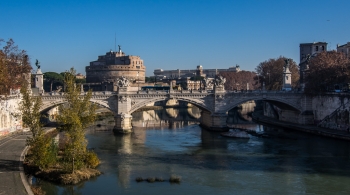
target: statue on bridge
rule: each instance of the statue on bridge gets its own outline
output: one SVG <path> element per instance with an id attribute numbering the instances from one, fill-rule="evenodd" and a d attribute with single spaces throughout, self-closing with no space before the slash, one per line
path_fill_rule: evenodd
<path id="1" fill-rule="evenodd" d="M 287 71 L 285 70 L 289 69 L 290 63 L 289 65 L 290 59 L 288 58 L 283 61 L 285 61 L 284 70 Z"/>
<path id="2" fill-rule="evenodd" d="M 206 78 L 205 77 L 202 81 L 203 85 L 205 89 L 210 88 L 212 88 L 213 84 L 213 80 Z"/>
<path id="3" fill-rule="evenodd" d="M 226 83 L 226 78 L 225 78 L 222 76 L 218 76 L 215 78 L 214 85 L 217 87 L 224 87 L 225 81 Z"/>
<path id="4" fill-rule="evenodd" d="M 117 79 L 117 86 L 120 87 L 129 87 L 130 83 L 130 82 L 126 77 L 122 76 L 122 77 Z"/>
<path id="5" fill-rule="evenodd" d="M 35 64 L 39 70 L 41 66 L 40 67 L 40 63 L 37 58 Z"/>

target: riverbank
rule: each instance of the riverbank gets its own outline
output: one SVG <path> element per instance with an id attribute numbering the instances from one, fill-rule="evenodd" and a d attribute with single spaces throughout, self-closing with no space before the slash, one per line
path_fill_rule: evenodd
<path id="1" fill-rule="evenodd" d="M 276 119 L 264 116 L 262 112 L 254 112 L 252 115 L 252 119 L 257 122 L 269 125 L 273 125 L 279 127 L 295 130 L 304 132 L 317 135 L 328 137 L 350 141 L 350 133 L 346 131 L 337 130 L 329 129 L 318 127 L 315 125 L 305 125 L 292 123 L 283 121 L 279 121 Z"/>

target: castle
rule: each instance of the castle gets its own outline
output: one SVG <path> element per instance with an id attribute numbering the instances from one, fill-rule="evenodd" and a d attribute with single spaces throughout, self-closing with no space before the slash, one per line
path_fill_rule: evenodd
<path id="1" fill-rule="evenodd" d="M 98 60 L 90 62 L 90 66 L 86 66 L 86 84 L 84 84 L 86 88 L 90 88 L 96 91 L 114 90 L 117 79 L 123 76 L 134 83 L 145 83 L 145 72 L 146 68 L 144 65 L 143 61 L 139 56 L 125 55 L 125 53 L 121 51 L 121 47 L 119 45 L 119 51 L 116 52 L 112 51 L 106 53 L 106 55 L 98 56 Z"/>

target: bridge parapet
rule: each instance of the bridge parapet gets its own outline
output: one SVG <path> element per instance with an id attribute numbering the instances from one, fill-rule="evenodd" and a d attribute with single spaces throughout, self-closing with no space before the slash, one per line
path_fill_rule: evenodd
<path id="1" fill-rule="evenodd" d="M 187 102 L 197 106 L 203 110 L 201 122 L 206 127 L 217 130 L 226 126 L 227 111 L 245 102 L 253 100 L 262 100 L 274 103 L 287 105 L 294 110 L 290 112 L 303 113 L 308 113 L 309 107 L 309 101 L 305 94 L 301 92 L 289 91 L 276 91 L 256 90 L 246 91 L 210 90 L 185 90 L 147 91 L 141 90 L 137 87 L 119 87 L 117 92 L 108 91 L 92 92 L 92 96 L 91 101 L 109 109 L 114 112 L 116 121 L 115 125 L 117 130 L 123 132 L 127 132 L 131 131 L 131 122 L 132 118 L 131 114 L 138 109 L 156 102 L 161 101 L 175 100 Z M 44 103 L 42 110 L 61 104 L 65 101 L 63 92 L 42 93 L 41 95 Z M 81 96 L 86 95 L 86 92 L 82 92 Z M 309 119 L 304 116 L 304 122 Z"/>

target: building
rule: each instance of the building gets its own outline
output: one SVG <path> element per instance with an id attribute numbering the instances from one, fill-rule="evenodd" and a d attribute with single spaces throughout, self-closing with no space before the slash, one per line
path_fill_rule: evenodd
<path id="1" fill-rule="evenodd" d="M 85 79 L 87 77 L 83 75 L 84 74 L 79 73 L 77 74 L 76 75 L 76 79 Z"/>
<path id="2" fill-rule="evenodd" d="M 327 51 L 327 43 L 325 42 L 314 42 L 312 43 L 301 43 L 300 46 L 300 61 L 299 65 L 300 77 L 300 82 L 302 89 L 303 89 L 305 85 L 304 81 L 305 73 L 308 69 L 308 60 L 312 57 L 322 52 Z"/>
<path id="3" fill-rule="evenodd" d="M 300 46 L 300 63 L 304 62 L 307 58 L 308 55 L 313 56 L 324 51 L 327 51 L 327 43 L 325 42 L 315 42 L 311 43 L 301 43 Z"/>
<path id="4" fill-rule="evenodd" d="M 350 42 L 345 43 L 347 44 L 342 45 L 338 46 L 340 45 L 337 45 L 337 52 L 340 52 L 345 54 L 347 58 L 348 57 L 349 59 L 350 55 Z"/>
<path id="5" fill-rule="evenodd" d="M 241 66 L 237 65 L 234 67 L 230 67 L 227 69 L 203 69 L 202 65 L 198 65 L 196 69 L 181 70 L 179 69 L 175 70 L 171 70 L 155 69 L 154 72 L 154 76 L 158 79 L 177 79 L 184 78 L 188 77 L 201 76 L 209 78 L 213 78 L 220 72 L 226 71 L 230 71 L 239 72 L 240 71 L 240 67 Z"/>
<path id="6" fill-rule="evenodd" d="M 99 56 L 97 60 L 90 62 L 90 65 L 86 67 L 86 82 L 85 86 L 87 86 L 95 91 L 108 90 L 113 90 L 114 83 L 116 83 L 116 80 L 121 77 L 125 77 L 134 83 L 145 83 L 145 72 L 146 68 L 142 59 L 138 56 L 126 55 L 121 49 L 119 45 L 119 51 L 116 52 L 112 51 L 106 53 L 105 55 Z"/>
<path id="7" fill-rule="evenodd" d="M 90 65 L 86 67 L 86 83 L 110 82 L 114 82 L 117 78 L 124 76 L 128 79 L 133 80 L 139 82 L 144 82 L 145 78 L 145 71 L 146 67 L 144 65 L 143 60 L 139 56 L 135 56 L 127 55 L 119 49 L 119 51 L 115 52 L 111 51 L 106 53 L 106 55 L 98 56 L 98 60 L 90 62 Z"/>

